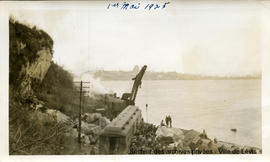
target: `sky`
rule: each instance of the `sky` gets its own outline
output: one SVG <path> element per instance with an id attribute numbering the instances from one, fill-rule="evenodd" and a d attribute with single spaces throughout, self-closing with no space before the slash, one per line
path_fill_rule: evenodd
<path id="1" fill-rule="evenodd" d="M 143 9 L 137 10 L 129 10 L 125 11 L 115 8 L 107 9 L 108 1 L 101 2 L 84 2 L 86 4 L 71 8 L 35 10 L 14 10 L 11 13 L 15 18 L 22 22 L 34 25 L 41 29 L 45 30 L 54 40 L 54 55 L 53 60 L 67 69 L 76 74 L 80 74 L 86 71 L 98 69 L 111 70 L 132 70 L 135 65 L 148 65 L 148 70 L 157 71 L 172 71 L 205 75 L 234 76 L 256 74 L 261 73 L 261 11 L 259 6 L 254 2 L 208 2 L 200 1 L 194 2 L 183 1 L 179 2 L 171 1 L 169 5 L 164 9 L 149 11 Z M 148 4 L 145 2 L 141 2 L 142 6 Z"/>

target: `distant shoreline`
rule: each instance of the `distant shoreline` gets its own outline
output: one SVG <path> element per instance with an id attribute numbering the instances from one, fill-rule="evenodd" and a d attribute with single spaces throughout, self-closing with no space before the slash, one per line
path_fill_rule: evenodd
<path id="1" fill-rule="evenodd" d="M 179 73 L 175 72 L 158 72 L 146 71 L 143 80 L 248 80 L 261 79 L 261 74 L 248 75 L 242 76 L 207 76 L 196 74 Z M 136 76 L 137 72 L 135 71 L 97 71 L 93 72 L 85 72 L 88 73 L 92 73 L 94 78 L 98 78 L 103 81 L 110 81 L 108 80 L 115 81 L 121 81 L 130 80 Z"/>
<path id="2" fill-rule="evenodd" d="M 199 80 L 203 81 L 205 80 L 205 81 L 209 80 L 207 81 L 214 80 L 212 81 L 217 80 L 261 80 L 261 78 L 252 78 L 248 79 L 144 79 L 141 80 L 148 81 L 201 81 Z M 124 79 L 122 80 L 118 79 L 112 80 L 100 79 L 99 77 L 100 81 L 133 81 L 130 79 Z"/>

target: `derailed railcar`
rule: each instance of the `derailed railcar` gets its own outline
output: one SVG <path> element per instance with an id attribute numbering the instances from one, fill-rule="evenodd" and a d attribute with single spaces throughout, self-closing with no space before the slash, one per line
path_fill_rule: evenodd
<path id="1" fill-rule="evenodd" d="M 104 128 L 100 136 L 99 143 L 100 146 L 99 149 L 100 154 L 123 154 L 128 153 L 129 147 L 131 143 L 131 140 L 136 130 L 141 123 L 142 121 L 142 116 L 141 111 L 137 106 L 133 106 L 129 105 L 131 106 L 126 107 L 114 120 Z"/>

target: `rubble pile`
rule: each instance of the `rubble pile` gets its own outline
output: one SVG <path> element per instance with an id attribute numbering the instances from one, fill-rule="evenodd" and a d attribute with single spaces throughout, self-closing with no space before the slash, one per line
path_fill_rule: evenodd
<path id="1" fill-rule="evenodd" d="M 110 121 L 105 117 L 98 113 L 87 113 L 83 115 L 82 114 L 81 129 L 81 150 L 82 154 L 98 154 L 98 148 L 99 136 L 102 130 L 106 125 L 110 123 Z M 68 116 L 61 112 L 57 110 L 52 109 L 48 109 L 44 112 L 49 115 L 51 116 L 59 122 L 65 123 L 70 126 L 69 127 L 65 134 L 67 137 L 71 137 L 75 141 L 77 141 L 78 137 L 78 119 L 73 120 Z"/>
<path id="2" fill-rule="evenodd" d="M 165 126 L 159 126 L 157 127 L 153 125 L 149 124 L 142 124 L 137 130 L 132 140 L 130 148 L 129 154 L 256 154 L 261 153 L 261 149 L 253 147 L 245 146 L 241 146 L 230 143 L 219 141 L 216 138 L 212 140 L 213 139 L 208 138 L 206 132 L 201 133 L 197 131 L 193 130 L 186 130 L 178 128 L 169 128 Z"/>
<path id="3" fill-rule="evenodd" d="M 255 154 L 262 153 L 261 149 L 253 147 L 245 146 L 240 146 L 235 144 L 217 140 L 216 138 L 212 140 L 207 135 L 205 131 L 201 133 L 197 131 L 192 129 L 188 130 L 177 128 L 171 128 L 164 126 L 156 126 L 152 124 L 146 123 L 137 126 L 136 132 L 132 138 L 130 147 L 129 154 Z M 103 116 L 99 113 L 86 113 L 82 115 L 81 130 L 81 142 L 86 154 L 98 154 L 99 136 L 103 128 L 110 123 L 109 119 Z M 45 113 L 52 117 L 58 122 L 67 123 L 69 130 L 64 134 L 68 137 L 70 137 L 76 141 L 78 137 L 78 119 L 73 120 L 68 116 L 61 112 L 57 110 L 51 109 L 46 109 Z M 34 107 L 38 110 L 38 109 L 42 110 L 43 104 L 38 102 Z"/>

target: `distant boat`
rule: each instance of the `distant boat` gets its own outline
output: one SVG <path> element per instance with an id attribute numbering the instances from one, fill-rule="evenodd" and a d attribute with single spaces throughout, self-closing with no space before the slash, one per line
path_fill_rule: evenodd
<path id="1" fill-rule="evenodd" d="M 235 128 L 233 128 L 229 130 L 232 130 L 230 131 L 237 132 L 237 129 Z"/>

